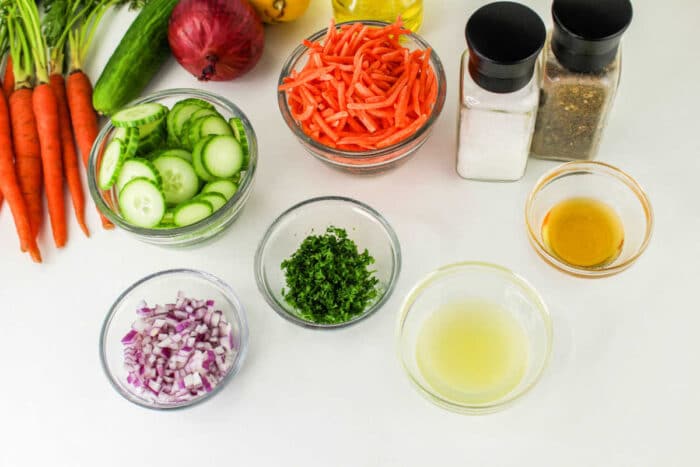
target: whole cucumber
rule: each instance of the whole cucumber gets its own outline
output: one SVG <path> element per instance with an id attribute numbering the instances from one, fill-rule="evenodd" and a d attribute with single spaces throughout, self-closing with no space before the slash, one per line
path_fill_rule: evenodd
<path id="1" fill-rule="evenodd" d="M 169 19 L 171 12 L 179 0 L 151 0 L 142 9 L 127 31 L 107 63 L 95 86 L 93 96 L 93 106 L 101 114 L 110 115 L 120 109 L 139 95 L 159 69 L 169 54 L 169 48 L 167 36 Z"/>

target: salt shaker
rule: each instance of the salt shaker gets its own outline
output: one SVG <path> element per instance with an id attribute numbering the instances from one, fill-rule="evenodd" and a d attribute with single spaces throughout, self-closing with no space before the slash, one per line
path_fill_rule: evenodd
<path id="1" fill-rule="evenodd" d="M 632 20 L 632 6 L 629 0 L 554 0 L 552 5 L 553 29 L 543 52 L 541 82 L 542 91 L 531 151 L 532 155 L 538 158 L 568 161 L 575 160 L 590 160 L 596 157 L 604 128 L 608 118 L 619 83 L 621 64 L 619 45 L 621 37 Z"/>
<path id="2" fill-rule="evenodd" d="M 488 4 L 476 10 L 468 20 L 465 32 L 468 49 L 462 55 L 459 124 L 457 158 L 457 172 L 462 178 L 493 181 L 513 181 L 522 178 L 526 167 L 539 98 L 538 79 L 535 65 L 546 38 L 546 29 L 541 19 L 532 9 L 518 3 L 505 1 Z"/>

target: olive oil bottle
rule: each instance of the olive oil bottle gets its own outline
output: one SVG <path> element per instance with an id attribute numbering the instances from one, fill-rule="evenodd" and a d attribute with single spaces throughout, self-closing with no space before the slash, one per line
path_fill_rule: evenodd
<path id="1" fill-rule="evenodd" d="M 615 260 L 622 250 L 624 243 L 624 228 L 621 220 L 613 208 L 601 201 L 590 198 L 579 197 L 567 199 L 557 204 L 548 212 L 543 221 L 542 230 L 542 238 L 550 252 L 564 262 L 573 266 L 592 268 L 604 266 Z"/>
<path id="2" fill-rule="evenodd" d="M 493 402 L 505 396 L 518 386 L 526 371 L 529 351 L 528 341 L 523 328 L 509 312 L 495 304 L 479 300 L 473 300 L 445 304 L 425 321 L 419 333 L 416 349 L 417 364 L 425 380 L 437 393 L 454 402 L 469 405 L 477 405 Z"/>
<path id="3" fill-rule="evenodd" d="M 343 22 L 357 20 L 376 20 L 393 23 L 400 15 L 406 28 L 415 32 L 419 30 L 423 19 L 423 0 L 332 0 L 334 16 L 337 22 Z"/>

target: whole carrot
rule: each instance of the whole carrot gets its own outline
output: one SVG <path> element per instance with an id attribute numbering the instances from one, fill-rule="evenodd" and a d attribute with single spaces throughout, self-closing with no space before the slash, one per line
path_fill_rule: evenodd
<path id="1" fill-rule="evenodd" d="M 66 91 L 74 134 L 81 154 L 84 165 L 88 170 L 88 164 L 90 152 L 98 133 L 98 126 L 97 115 L 92 105 L 92 85 L 87 75 L 82 70 L 75 70 L 68 75 L 66 82 Z M 103 227 L 109 230 L 115 226 L 100 213 Z"/>
<path id="2" fill-rule="evenodd" d="M 41 30 L 40 16 L 35 0 L 16 0 L 17 8 L 28 50 L 31 56 L 38 85 L 34 88 L 32 104 L 38 132 L 45 187 L 48 204 L 48 208 L 55 245 L 60 248 L 64 246 L 67 240 L 67 230 L 63 191 L 64 191 L 62 149 L 57 100 L 49 84 L 48 49 L 46 39 Z"/>
<path id="3" fill-rule="evenodd" d="M 98 133 L 98 117 L 92 105 L 92 85 L 89 79 L 85 73 L 81 71 L 75 71 L 68 75 L 66 82 L 66 88 L 71 117 L 78 147 L 81 153 L 84 164 L 87 168 L 90 152 Z"/>
<path id="4" fill-rule="evenodd" d="M 32 101 L 33 91 L 29 88 L 16 89 L 10 96 L 9 103 L 12 131 L 15 153 L 15 162 L 20 189 L 27 205 L 31 227 L 32 237 L 36 238 L 41 227 L 43 217 L 42 194 L 42 165 L 40 153 L 40 147 Z"/>
<path id="5" fill-rule="evenodd" d="M 85 201 L 79 169 L 78 159 L 75 146 L 65 90 L 65 82 L 62 74 L 52 74 L 50 77 L 50 85 L 56 97 L 58 109 L 58 114 L 60 129 L 64 174 L 67 181 L 77 221 L 82 231 L 89 237 L 90 233 L 85 222 Z"/>
<path id="6" fill-rule="evenodd" d="M 9 97 L 14 89 L 15 85 L 15 79 L 13 69 L 13 65 L 12 58 L 9 54 L 6 63 L 3 81 L 3 90 L 6 97 Z"/>
<path id="7" fill-rule="evenodd" d="M 40 148 L 48 207 L 54 240 L 56 247 L 63 247 L 67 240 L 67 230 L 64 201 L 63 165 L 58 107 L 56 98 L 50 86 L 46 82 L 35 87 L 33 95 L 33 105 L 39 137 Z"/>
<path id="8" fill-rule="evenodd" d="M 22 251 L 29 250 L 32 259 L 36 262 L 42 262 L 41 255 L 34 235 L 33 235 L 26 204 L 21 191 L 13 163 L 13 156 L 10 120 L 8 112 L 7 102 L 4 94 L 0 94 L 0 189 L 5 196 L 12 212 Z"/>

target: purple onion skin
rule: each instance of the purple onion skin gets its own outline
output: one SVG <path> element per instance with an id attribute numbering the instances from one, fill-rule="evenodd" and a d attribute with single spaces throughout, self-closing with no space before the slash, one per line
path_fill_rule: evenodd
<path id="1" fill-rule="evenodd" d="M 250 71 L 259 61 L 264 49 L 264 31 L 262 23 L 257 13 L 247 0 L 182 0 L 175 7 L 170 18 L 168 33 L 168 39 L 172 53 L 183 68 L 202 81 L 225 81 L 232 80 Z"/>

